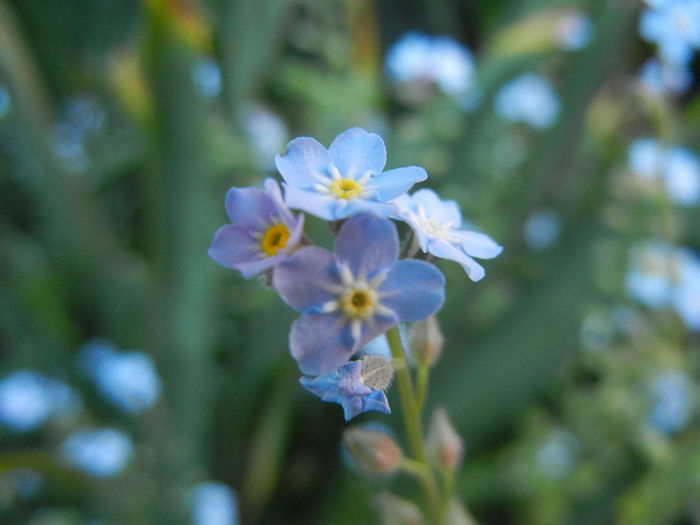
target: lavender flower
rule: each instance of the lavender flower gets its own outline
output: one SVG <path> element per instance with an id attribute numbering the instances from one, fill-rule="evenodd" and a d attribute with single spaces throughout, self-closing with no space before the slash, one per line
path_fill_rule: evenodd
<path id="1" fill-rule="evenodd" d="M 354 360 L 345 364 L 335 371 L 314 378 L 302 377 L 300 382 L 306 389 L 320 397 L 323 401 L 337 403 L 342 405 L 346 422 L 357 415 L 366 411 L 375 410 L 386 413 L 391 413 L 384 391 L 380 388 L 369 386 L 373 382 L 367 380 L 363 373 L 363 360 Z M 373 356 L 368 356 L 367 360 L 371 361 L 384 359 Z"/>
<path id="2" fill-rule="evenodd" d="M 290 334 L 290 350 L 304 374 L 321 375 L 338 370 L 364 344 L 400 322 L 418 321 L 439 310 L 444 300 L 444 276 L 432 265 L 423 261 L 409 260 L 397 261 L 399 243 L 396 228 L 390 221 L 368 214 L 360 214 L 349 219 L 339 231 L 334 254 L 318 247 L 303 247 L 277 267 L 273 277 L 273 283 L 283 300 L 303 314 L 293 325 Z"/>
<path id="3" fill-rule="evenodd" d="M 272 268 L 285 258 L 298 243 L 302 237 L 304 219 L 303 215 L 295 219 L 284 203 L 278 184 L 272 179 L 265 179 L 265 191 L 255 188 L 231 188 L 226 195 L 226 210 L 232 223 L 222 227 L 216 232 L 208 252 L 211 258 L 223 266 L 240 271 L 244 277 L 249 277 L 263 272 Z"/>
<path id="4" fill-rule="evenodd" d="M 460 211 L 456 201 L 442 201 L 435 192 L 429 189 L 422 189 L 415 192 L 412 196 L 404 195 L 393 201 L 397 208 L 397 218 L 406 222 L 412 227 L 417 236 L 421 249 L 438 257 L 456 261 L 462 266 L 473 281 L 477 281 L 484 277 L 486 271 L 472 257 L 491 259 L 501 253 L 502 248 L 486 235 L 478 232 L 459 230 L 462 220 Z"/>
<path id="5" fill-rule="evenodd" d="M 327 150 L 313 138 L 305 137 L 296 138 L 289 143 L 285 154 L 276 156 L 276 165 L 285 181 L 285 198 L 289 207 L 302 210 L 326 220 L 341 220 L 360 212 L 371 212 L 382 217 L 389 217 L 394 208 L 386 202 L 404 193 L 415 183 L 427 179 L 427 174 L 423 168 L 412 166 L 382 172 L 386 161 L 386 152 L 383 140 L 377 135 L 358 128 L 352 128 L 338 135 Z"/>

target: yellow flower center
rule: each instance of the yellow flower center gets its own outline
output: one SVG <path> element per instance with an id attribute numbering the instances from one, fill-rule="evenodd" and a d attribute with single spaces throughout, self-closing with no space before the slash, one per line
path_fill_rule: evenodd
<path id="1" fill-rule="evenodd" d="M 333 181 L 330 187 L 330 191 L 337 199 L 353 199 L 361 195 L 363 189 L 361 185 L 353 179 L 347 178 L 344 178 Z"/>
<path id="2" fill-rule="evenodd" d="M 268 255 L 275 255 L 286 246 L 290 234 L 287 228 L 284 224 L 276 224 L 267 229 L 262 239 L 261 244 L 263 252 Z"/>
<path id="3" fill-rule="evenodd" d="M 372 313 L 377 301 L 377 297 L 375 291 L 370 288 L 366 289 L 350 288 L 341 298 L 340 302 L 342 311 L 349 317 L 358 318 L 364 318 Z"/>

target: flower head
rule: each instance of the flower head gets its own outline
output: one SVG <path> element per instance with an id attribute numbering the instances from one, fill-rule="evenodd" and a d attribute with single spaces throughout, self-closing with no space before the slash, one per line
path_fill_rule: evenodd
<path id="1" fill-rule="evenodd" d="M 686 66 L 690 61 L 694 50 L 700 47 L 700 0 L 668 0 L 661 2 L 649 2 L 651 9 L 645 9 L 642 14 L 639 27 L 641 35 L 645 40 L 657 44 L 660 57 L 664 61 L 677 66 Z"/>
<path id="2" fill-rule="evenodd" d="M 551 84 L 544 76 L 534 73 L 525 73 L 504 85 L 497 93 L 494 103 L 495 110 L 503 119 L 514 122 L 523 122 L 537 129 L 542 129 L 550 127 L 558 116 L 560 102 Z"/>
<path id="3" fill-rule="evenodd" d="M 343 409 L 346 422 L 361 413 L 371 410 L 375 410 L 389 414 L 390 410 L 386 396 L 382 388 L 372 385 L 371 376 L 368 380 L 365 373 L 368 366 L 363 366 L 363 362 L 378 360 L 389 362 L 375 356 L 369 356 L 365 359 L 349 361 L 337 370 L 314 378 L 302 377 L 300 381 L 305 388 L 320 397 L 323 401 L 341 404 Z"/>
<path id="4" fill-rule="evenodd" d="M 103 478 L 110 477 L 118 474 L 125 468 L 133 453 L 133 445 L 131 439 L 121 431 L 109 428 L 78 431 L 72 434 L 64 441 L 61 447 L 61 454 L 67 462 L 93 476 Z"/>
<path id="5" fill-rule="evenodd" d="M 486 235 L 475 231 L 460 230 L 461 216 L 457 203 L 453 201 L 442 201 L 435 192 L 429 189 L 422 189 L 415 192 L 412 196 L 404 195 L 393 201 L 397 208 L 397 218 L 406 222 L 412 227 L 417 236 L 421 249 L 438 257 L 456 261 L 463 267 L 472 280 L 477 281 L 484 277 L 486 271 L 472 257 L 489 259 L 501 254 L 502 248 Z"/>
<path id="6" fill-rule="evenodd" d="M 325 374 L 337 370 L 362 346 L 398 323 L 418 321 L 439 310 L 444 300 L 444 278 L 440 271 L 429 263 L 413 260 L 397 261 L 399 244 L 397 231 L 393 223 L 370 214 L 361 214 L 352 217 L 343 225 L 338 235 L 334 254 L 318 247 L 305 247 L 298 250 L 276 268 L 272 281 L 283 300 L 303 314 L 293 325 L 290 334 L 290 348 L 303 373 L 311 375 Z"/>
<path id="7" fill-rule="evenodd" d="M 285 258 L 301 239 L 303 228 L 304 216 L 294 217 L 284 203 L 278 184 L 272 179 L 265 179 L 265 191 L 255 188 L 232 188 L 228 191 L 225 201 L 226 209 L 232 224 L 221 227 L 215 234 L 208 253 L 214 260 L 225 267 L 238 270 L 245 277 L 256 275 L 272 268 Z"/>
<path id="8" fill-rule="evenodd" d="M 347 218 L 359 212 L 370 212 L 383 217 L 390 216 L 394 208 L 386 202 L 404 193 L 415 183 L 427 179 L 427 174 L 423 168 L 412 166 L 382 172 L 386 161 L 386 152 L 383 140 L 377 135 L 358 128 L 350 128 L 336 137 L 328 150 L 313 138 L 307 137 L 296 138 L 289 143 L 285 154 L 276 156 L 276 165 L 285 182 L 285 199 L 289 207 L 302 210 L 326 220 L 338 220 Z"/>

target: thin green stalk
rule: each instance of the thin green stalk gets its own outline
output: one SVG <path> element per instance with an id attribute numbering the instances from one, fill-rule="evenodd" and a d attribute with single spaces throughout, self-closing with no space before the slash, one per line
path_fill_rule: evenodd
<path id="1" fill-rule="evenodd" d="M 418 364 L 416 373 L 417 391 L 416 397 L 417 411 L 421 414 L 427 393 L 429 379 L 429 366 L 425 364 Z"/>
<path id="2" fill-rule="evenodd" d="M 398 328 L 394 327 L 385 333 L 389 344 L 393 358 L 404 420 L 404 424 L 411 454 L 415 462 L 424 466 L 425 475 L 419 477 L 431 523 L 441 525 L 440 510 L 440 496 L 438 486 L 433 473 L 428 464 L 422 432 L 420 412 L 416 397 L 412 378 L 406 362 L 405 355 Z"/>

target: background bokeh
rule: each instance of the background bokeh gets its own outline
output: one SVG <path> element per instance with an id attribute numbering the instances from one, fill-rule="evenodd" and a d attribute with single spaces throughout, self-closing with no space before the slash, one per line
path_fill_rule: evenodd
<path id="1" fill-rule="evenodd" d="M 223 197 L 230 186 L 259 186 L 265 176 L 277 177 L 273 159 L 294 136 L 313 136 L 326 145 L 347 127 L 360 126 L 381 135 L 387 143 L 388 168 L 420 164 L 430 174 L 426 186 L 459 203 L 466 221 L 504 245 L 504 254 L 486 264 L 487 278 L 474 284 L 454 262 L 439 263 L 447 278 L 447 303 L 439 315 L 447 345 L 431 379 L 429 407 L 443 406 L 468 445 L 457 492 L 483 524 L 700 524 L 700 358 L 700 162 L 700 91 L 693 75 L 700 38 L 700 9 L 694 1 L 580 0 L 3 0 L 0 6 L 0 522 L 8 525 L 235 524 L 312 524 L 379 524 L 372 497 L 387 487 L 414 494 L 414 485 L 385 478 L 368 483 L 345 465 L 338 446 L 345 423 L 338 405 L 325 404 L 299 386 L 297 367 L 287 351 L 287 333 L 295 314 L 257 279 L 247 280 L 215 264 L 206 253 L 215 229 L 226 222 Z M 319 219 L 307 219 L 315 238 L 328 241 L 331 235 Z M 383 422 L 402 432 L 391 416 L 364 414 L 358 420 Z M 662 9 L 676 1 L 681 9 L 664 20 Z"/>

